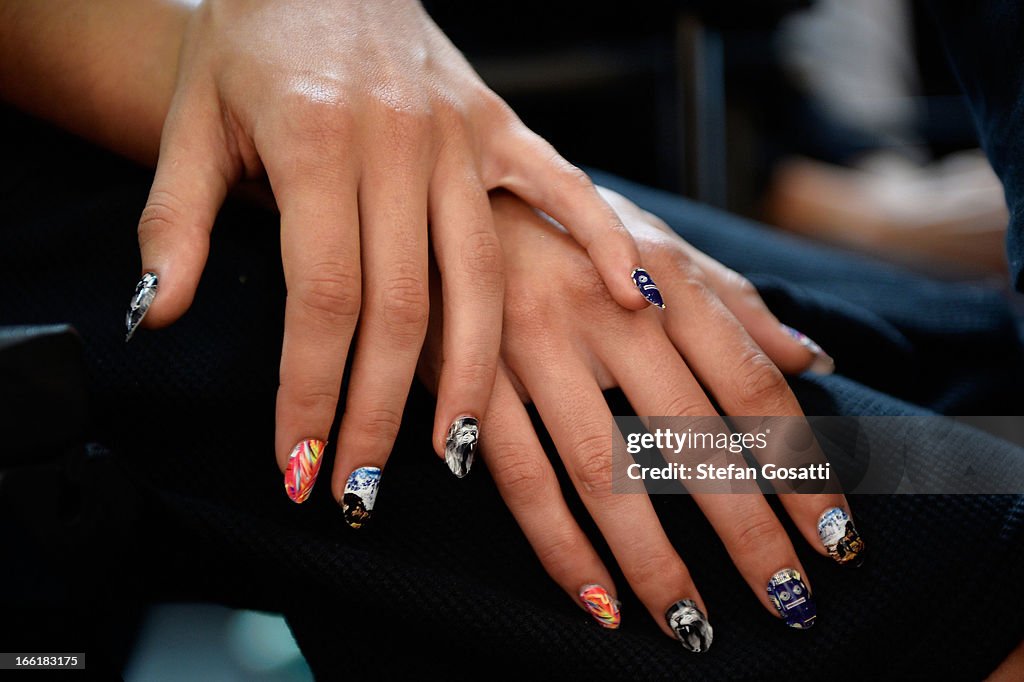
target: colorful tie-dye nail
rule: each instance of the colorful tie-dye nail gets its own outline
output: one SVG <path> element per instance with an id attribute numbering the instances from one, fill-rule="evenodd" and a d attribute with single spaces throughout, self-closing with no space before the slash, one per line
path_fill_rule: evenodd
<path id="1" fill-rule="evenodd" d="M 618 602 L 610 595 L 606 589 L 597 584 L 590 584 L 582 587 L 579 592 L 579 597 L 584 606 L 593 618 L 603 627 L 610 629 L 617 629 L 620 625 L 620 613 Z"/>
<path id="2" fill-rule="evenodd" d="M 785 568 L 774 574 L 769 581 L 767 590 L 769 598 L 787 626 L 799 629 L 807 629 L 813 626 L 817 616 L 816 605 L 798 570 L 790 568 Z"/>
<path id="3" fill-rule="evenodd" d="M 321 463 L 325 442 L 317 439 L 307 439 L 298 443 L 293 449 L 289 456 L 285 477 L 285 488 L 290 499 L 297 503 L 302 503 L 309 497 L 316 480 Z"/>
<path id="4" fill-rule="evenodd" d="M 347 479 L 341 503 L 344 517 L 349 526 L 356 529 L 360 528 L 370 520 L 374 506 L 380 481 L 381 469 L 377 467 L 368 466 L 355 469 Z"/>
<path id="5" fill-rule="evenodd" d="M 696 653 L 707 652 L 713 640 L 713 630 L 704 614 L 692 599 L 684 599 L 676 602 L 666 611 L 665 618 L 670 628 L 675 632 L 683 647 L 692 652 Z"/>
<path id="6" fill-rule="evenodd" d="M 834 507 L 825 511 L 820 518 L 817 526 L 820 539 L 831 557 L 839 564 L 844 565 L 860 566 L 863 562 L 864 542 L 857 531 L 851 518 L 842 508 Z"/>

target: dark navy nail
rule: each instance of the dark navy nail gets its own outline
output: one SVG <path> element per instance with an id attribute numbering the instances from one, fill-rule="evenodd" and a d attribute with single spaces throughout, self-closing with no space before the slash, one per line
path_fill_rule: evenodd
<path id="1" fill-rule="evenodd" d="M 713 640 L 713 630 L 704 614 L 693 600 L 683 599 L 675 603 L 667 610 L 665 617 L 668 624 L 682 644 L 688 650 L 695 653 L 707 652 Z"/>
<path id="2" fill-rule="evenodd" d="M 774 574 L 769 581 L 767 590 L 770 600 L 788 627 L 800 629 L 807 629 L 813 626 L 817 615 L 816 606 L 810 593 L 800 574 L 796 569 L 786 568 Z"/>
<path id="3" fill-rule="evenodd" d="M 659 289 L 650 274 L 645 270 L 641 268 L 636 268 L 631 275 L 635 285 L 639 289 L 642 294 L 651 304 L 663 309 L 665 306 Z"/>
<path id="4" fill-rule="evenodd" d="M 857 567 L 863 563 L 865 545 L 848 514 L 842 508 L 834 507 L 826 510 L 820 518 L 817 526 L 820 539 L 831 557 L 839 564 Z"/>
<path id="5" fill-rule="evenodd" d="M 137 285 L 126 316 L 126 322 L 127 332 L 125 342 L 129 341 L 148 311 L 157 293 L 158 287 L 158 278 L 156 273 L 146 272 Z"/>
<path id="6" fill-rule="evenodd" d="M 479 431 L 478 420 L 472 417 L 464 416 L 457 419 L 451 424 L 446 441 L 445 452 L 446 462 L 450 469 L 457 477 L 462 478 L 468 474 L 472 466 L 478 441 Z"/>

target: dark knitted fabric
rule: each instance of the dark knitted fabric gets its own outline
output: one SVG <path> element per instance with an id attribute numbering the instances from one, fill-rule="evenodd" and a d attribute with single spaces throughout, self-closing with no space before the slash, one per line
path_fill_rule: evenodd
<path id="1" fill-rule="evenodd" d="M 818 624 L 810 632 L 789 631 L 757 603 L 691 499 L 661 495 L 652 501 L 708 604 L 716 641 L 708 654 L 693 655 L 662 634 L 630 590 L 568 485 L 563 486 L 574 510 L 612 570 L 623 605 L 623 627 L 615 632 L 600 629 L 547 578 L 481 465 L 464 481 L 454 478 L 429 447 L 434 403 L 419 386 L 414 390 L 395 451 L 384 475 L 371 529 L 349 530 L 323 482 L 301 507 L 287 500 L 273 454 L 274 397 L 282 327 L 283 289 L 275 216 L 233 202 L 223 211 L 194 306 L 174 327 L 123 342 L 123 313 L 140 269 L 134 230 L 152 175 L 8 113 L 1 128 L 6 147 L 0 189 L 0 325 L 71 321 L 83 336 L 93 399 L 89 440 L 109 448 L 109 478 L 124 486 L 83 485 L 81 493 L 105 519 L 73 554 L 24 552 L 8 563 L 3 598 L 12 613 L 27 612 L 44 591 L 67 588 L 54 609 L 81 608 L 75 622 L 112 621 L 125 604 L 160 599 L 203 599 L 284 613 L 318 678 L 347 680 L 435 674 L 490 679 L 515 671 L 542 678 L 661 679 L 979 679 L 1001 661 L 1023 635 L 1024 500 L 1013 496 L 859 497 L 850 501 L 869 552 L 864 568 L 845 571 L 811 551 L 786 521 L 820 604 Z M 886 266 L 786 238 L 716 211 L 600 176 L 678 229 L 697 246 L 754 278 L 781 319 L 818 340 L 836 359 L 840 376 L 792 381 L 807 412 L 818 414 L 910 414 L 927 412 L 1022 414 L 1022 359 L 1015 323 L 997 293 L 926 280 Z M 960 448 L 982 443 L 976 433 L 927 455 L 954 464 Z M 6 518 L 15 531 L 28 525 L 24 504 Z M 617 412 L 628 409 L 620 393 L 608 392 Z M 41 485 L 34 498 L 47 505 L 47 490 Z M 91 584 L 78 584 L 88 566 Z M 328 456 L 320 480 L 331 476 Z M 88 636 L 103 642 L 97 627 Z"/>

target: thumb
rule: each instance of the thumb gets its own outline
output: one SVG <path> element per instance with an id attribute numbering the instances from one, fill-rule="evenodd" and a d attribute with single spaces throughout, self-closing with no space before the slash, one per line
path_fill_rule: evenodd
<path id="1" fill-rule="evenodd" d="M 129 307 L 126 322 L 128 341 L 140 325 L 150 328 L 167 326 L 179 318 L 191 304 L 208 256 L 210 233 L 218 211 L 226 195 L 228 182 L 225 174 L 214 160 L 223 156 L 223 151 L 192 135 L 188 140 L 174 133 L 174 126 L 165 127 L 165 136 L 153 184 L 139 223 L 138 232 L 143 274 Z"/>

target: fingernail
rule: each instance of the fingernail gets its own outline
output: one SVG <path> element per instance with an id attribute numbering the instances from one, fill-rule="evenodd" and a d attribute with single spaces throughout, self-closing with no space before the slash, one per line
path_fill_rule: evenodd
<path id="1" fill-rule="evenodd" d="M 833 373 L 835 369 L 835 363 L 832 357 L 825 353 L 819 345 L 807 336 L 797 330 L 785 325 L 782 325 L 785 331 L 793 338 L 805 348 L 814 354 L 814 359 L 807 371 L 820 375 L 828 375 Z"/>
<path id="2" fill-rule="evenodd" d="M 831 557 L 839 564 L 844 565 L 860 566 L 863 562 L 865 545 L 849 515 L 842 508 L 834 507 L 825 511 L 819 519 L 817 528 L 820 539 Z"/>
<path id="3" fill-rule="evenodd" d="M 635 268 L 632 273 L 631 276 L 635 285 L 641 293 L 651 304 L 663 309 L 665 306 L 659 289 L 650 274 L 644 268 Z"/>
<path id="4" fill-rule="evenodd" d="M 344 517 L 349 526 L 356 529 L 360 528 L 370 520 L 378 490 L 381 472 L 380 468 L 368 466 L 355 469 L 347 479 L 341 503 Z"/>
<path id="5" fill-rule="evenodd" d="M 618 629 L 621 621 L 618 602 L 609 593 L 605 588 L 597 584 L 588 584 L 579 589 L 579 597 L 584 606 L 593 618 L 603 627 L 610 629 Z"/>
<path id="6" fill-rule="evenodd" d="M 472 466 L 478 441 L 478 420 L 472 417 L 464 416 L 456 419 L 450 427 L 446 441 L 445 450 L 445 459 L 449 468 L 457 477 L 462 478 L 468 474 Z"/>
<path id="7" fill-rule="evenodd" d="M 138 283 L 130 303 L 126 318 L 127 332 L 125 342 L 129 341 L 148 311 L 157 293 L 158 287 L 158 277 L 155 273 L 147 272 L 142 277 Z"/>
<path id="8" fill-rule="evenodd" d="M 698 607 L 695 601 L 688 599 L 683 599 L 675 603 L 666 611 L 665 618 L 670 628 L 675 632 L 683 647 L 692 652 L 697 653 L 705 652 L 709 649 L 713 639 L 713 630 L 704 614 Z"/>
<path id="9" fill-rule="evenodd" d="M 774 574 L 769 581 L 768 586 L 769 599 L 785 622 L 787 626 L 799 629 L 807 629 L 813 626 L 817 613 L 815 603 L 799 572 L 795 569 L 785 568 Z"/>
<path id="10" fill-rule="evenodd" d="M 285 474 L 285 488 L 290 499 L 297 503 L 302 503 L 309 497 L 316 480 L 322 460 L 322 455 L 326 442 L 315 439 L 307 439 L 298 443 L 290 453 Z"/>

